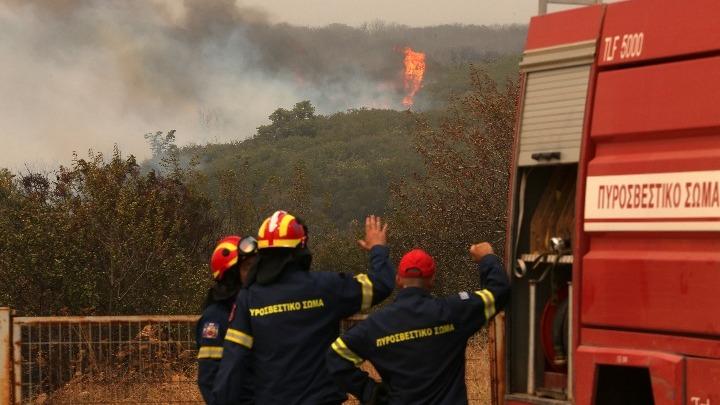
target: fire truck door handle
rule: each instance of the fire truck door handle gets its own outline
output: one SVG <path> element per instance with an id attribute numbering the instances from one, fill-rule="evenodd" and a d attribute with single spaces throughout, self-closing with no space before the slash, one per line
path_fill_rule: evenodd
<path id="1" fill-rule="evenodd" d="M 536 161 L 543 161 L 560 160 L 561 156 L 561 152 L 544 152 L 542 153 L 533 153 L 531 156 L 532 159 Z"/>

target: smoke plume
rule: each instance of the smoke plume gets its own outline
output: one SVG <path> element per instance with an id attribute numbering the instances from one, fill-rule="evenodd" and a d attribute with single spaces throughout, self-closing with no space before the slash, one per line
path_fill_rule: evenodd
<path id="1" fill-rule="evenodd" d="M 320 112 L 332 112 L 360 106 L 401 108 L 402 92 L 402 47 L 422 37 L 423 32 L 403 32 L 383 24 L 354 28 L 338 24 L 318 29 L 275 23 L 267 13 L 231 0 L 131 0 L 121 1 L 83 0 L 0 0 L 0 144 L 0 167 L 20 168 L 24 162 L 53 166 L 59 162 L 67 163 L 73 150 L 83 156 L 88 148 L 106 152 L 116 143 L 122 151 L 146 158 L 149 152 L 142 134 L 154 131 L 176 129 L 179 144 L 225 141 L 248 138 L 278 106 L 288 107 L 301 100 L 310 99 Z M 392 35 L 377 35 L 392 30 L 398 31 Z"/>

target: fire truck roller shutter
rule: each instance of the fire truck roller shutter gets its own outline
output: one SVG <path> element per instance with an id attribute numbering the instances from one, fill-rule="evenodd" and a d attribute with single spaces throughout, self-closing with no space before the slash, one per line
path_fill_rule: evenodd
<path id="1" fill-rule="evenodd" d="M 578 161 L 581 142 L 590 69 L 589 65 L 568 67 L 551 70 L 528 72 L 520 131 L 520 143 L 518 163 L 521 167 L 545 163 L 573 163 Z M 549 156 L 558 152 L 559 156 Z"/>
<path id="2" fill-rule="evenodd" d="M 596 50 L 596 41 L 593 39 L 525 51 L 520 66 L 521 70 L 526 76 L 519 132 L 520 138 L 518 160 L 518 166 L 530 166 L 542 164 L 577 163 L 579 158 L 590 72 Z"/>

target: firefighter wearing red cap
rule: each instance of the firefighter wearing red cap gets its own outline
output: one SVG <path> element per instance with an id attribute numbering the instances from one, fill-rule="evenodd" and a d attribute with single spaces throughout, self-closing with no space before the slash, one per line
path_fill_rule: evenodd
<path id="1" fill-rule="evenodd" d="M 228 236 L 219 241 L 212 254 L 210 262 L 211 273 L 215 283 L 209 290 L 203 308 L 203 313 L 196 326 L 196 339 L 198 350 L 198 383 L 202 396 L 207 403 L 211 403 L 213 383 L 222 357 L 224 339 L 228 325 L 228 321 L 237 293 L 241 288 L 246 279 L 257 252 L 257 241 L 252 237 Z"/>
<path id="2" fill-rule="evenodd" d="M 383 225 L 380 218 L 373 216 L 367 217 L 365 225 L 365 238 L 358 243 L 370 253 L 370 273 L 357 275 L 329 272 L 310 272 L 312 256 L 308 246 L 308 232 L 301 220 L 284 211 L 278 211 L 264 221 L 258 232 L 259 253 L 257 263 L 250 275 L 250 286 L 239 293 L 236 303 L 237 310 L 226 335 L 221 364 L 215 381 L 214 396 L 215 404 L 255 403 L 265 405 L 338 405 L 345 401 L 347 395 L 339 389 L 331 379 L 325 364 L 325 350 L 339 334 L 341 320 L 381 302 L 392 292 L 395 272 L 390 260 L 386 239 L 387 226 Z M 250 393 L 238 386 L 238 382 L 246 380 L 250 374 L 254 380 L 254 392 Z"/>
<path id="3" fill-rule="evenodd" d="M 398 291 L 395 301 L 372 314 L 335 341 L 327 352 L 327 367 L 340 387 L 360 399 L 363 404 L 463 405 L 468 403 L 465 382 L 465 352 L 468 339 L 474 334 L 505 305 L 509 297 L 509 281 L 500 261 L 488 243 L 479 243 L 470 248 L 471 257 L 478 263 L 478 271 L 483 289 L 477 291 L 465 292 L 446 298 L 435 298 L 430 295 L 435 276 L 435 262 L 431 256 L 419 249 L 411 251 L 401 259 L 396 280 Z M 358 367 L 365 360 L 370 361 L 379 373 L 383 382 L 376 382 Z"/>

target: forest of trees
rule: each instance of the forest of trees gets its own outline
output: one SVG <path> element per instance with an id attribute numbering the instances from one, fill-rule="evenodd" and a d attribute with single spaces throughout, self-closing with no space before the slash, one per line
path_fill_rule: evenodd
<path id="1" fill-rule="evenodd" d="M 381 91 L 373 90 L 380 97 L 393 93 L 403 96 L 402 81 L 399 76 L 402 59 L 402 49 L 406 46 L 425 53 L 427 70 L 425 85 L 416 100 L 415 109 L 444 108 L 449 96 L 469 89 L 468 64 L 482 65 L 493 79 L 503 82 L 508 73 L 516 71 L 528 28 L 522 25 L 485 26 L 456 24 L 427 27 L 413 27 L 376 21 L 359 27 L 336 24 L 316 28 L 295 26 L 287 24 L 250 24 L 245 34 L 257 50 L 257 57 L 252 60 L 253 66 L 266 73 L 281 75 L 291 74 L 297 82 L 308 88 L 319 90 L 316 103 L 323 107 L 330 105 L 341 105 L 348 96 L 357 95 L 359 87 L 365 88 L 363 92 L 371 91 L 367 87 L 380 87 Z"/>
<path id="2" fill-rule="evenodd" d="M 269 113 L 269 123 L 259 127 L 253 138 L 228 144 L 177 147 L 173 129 L 145 135 L 154 158 L 142 163 L 116 149 L 110 157 L 92 151 L 86 156 L 75 156 L 71 165 L 49 173 L 0 171 L 0 279 L 0 304 L 13 306 L 24 315 L 79 314 L 196 313 L 210 281 L 207 261 L 214 242 L 225 234 L 255 234 L 262 218 L 281 208 L 303 217 L 310 226 L 310 241 L 316 270 L 363 272 L 367 258 L 355 245 L 364 216 L 371 213 L 387 216 L 391 224 L 390 241 L 395 261 L 407 249 L 421 246 L 437 258 L 440 269 L 439 292 L 470 288 L 477 282 L 465 250 L 472 241 L 489 240 L 499 247 L 504 233 L 505 209 L 517 87 L 513 80 L 497 83 L 495 72 L 474 68 L 469 76 L 467 69 L 457 69 L 467 76 L 463 91 L 455 93 L 446 109 L 421 112 L 368 109 L 355 109 L 328 115 L 318 114 L 308 100 Z"/>

